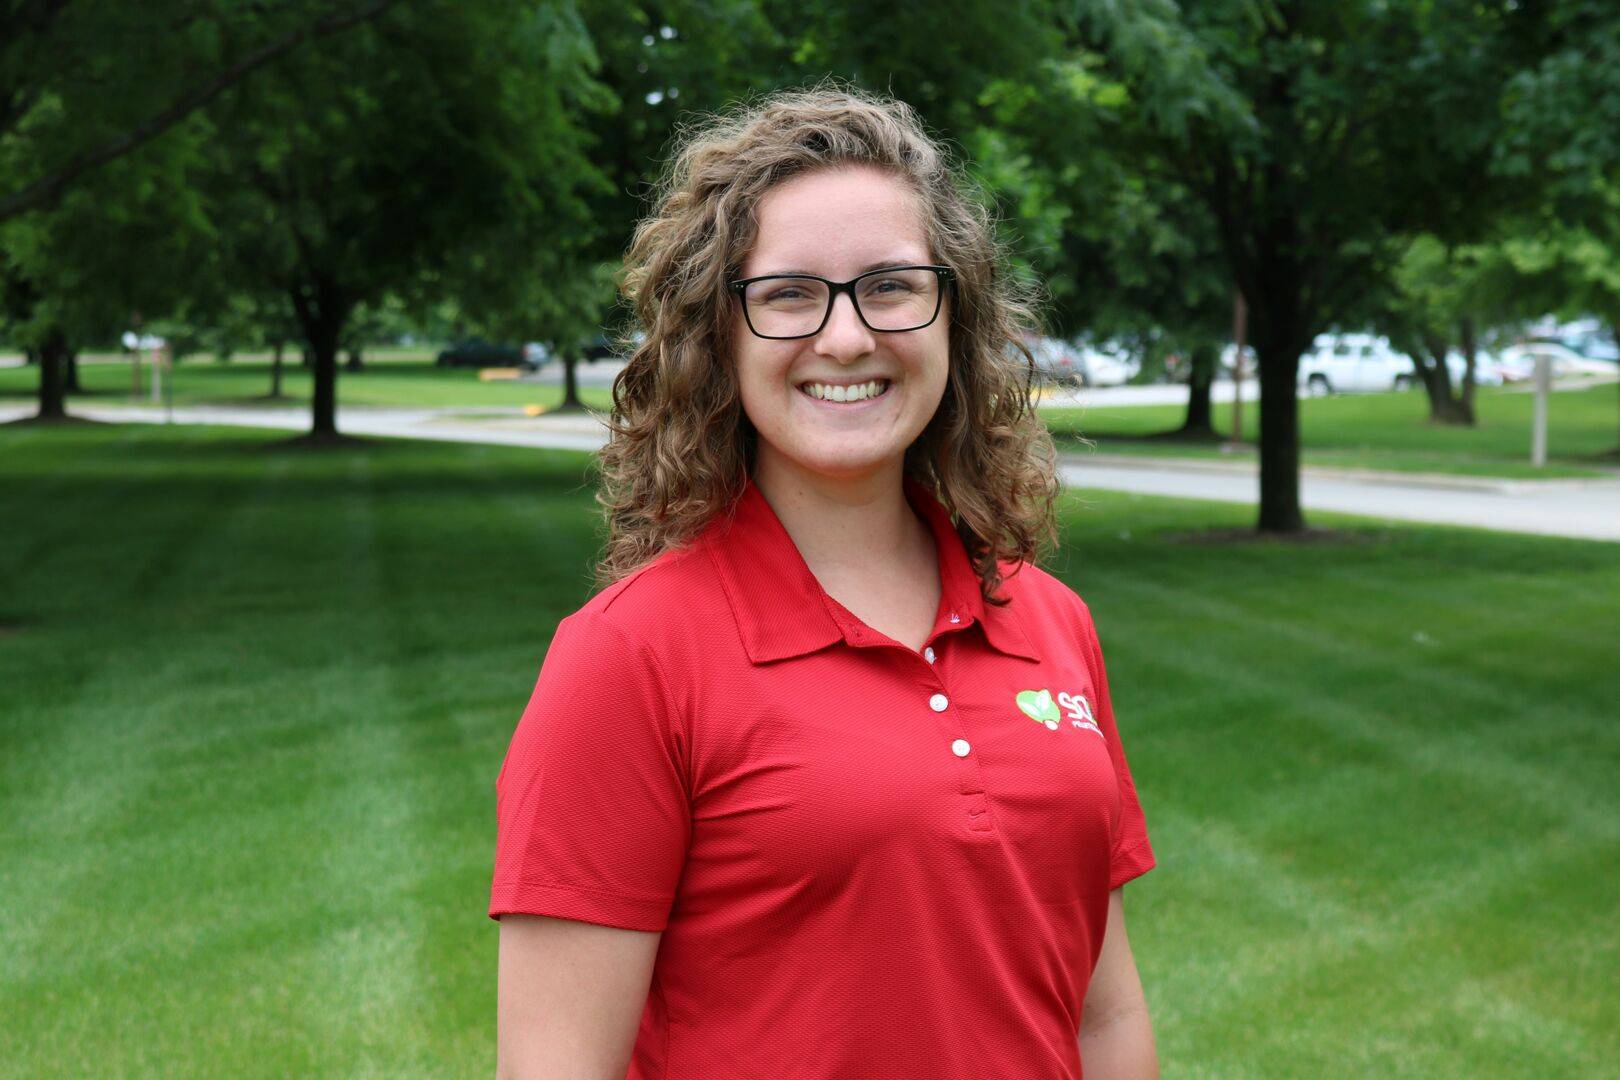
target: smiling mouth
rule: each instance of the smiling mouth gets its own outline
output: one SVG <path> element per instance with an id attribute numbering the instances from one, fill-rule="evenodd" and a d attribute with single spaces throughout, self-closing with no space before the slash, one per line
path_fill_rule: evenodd
<path id="1" fill-rule="evenodd" d="M 802 393 L 817 400 L 834 403 L 855 403 L 874 399 L 883 395 L 891 386 L 891 380 L 881 379 L 850 385 L 840 385 L 812 382 L 800 384 L 798 388 Z"/>

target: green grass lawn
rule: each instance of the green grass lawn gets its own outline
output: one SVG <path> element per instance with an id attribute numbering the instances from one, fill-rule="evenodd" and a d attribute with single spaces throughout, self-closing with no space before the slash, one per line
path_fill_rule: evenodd
<path id="1" fill-rule="evenodd" d="M 339 371 L 338 399 L 341 406 L 418 407 L 553 407 L 562 401 L 561 385 L 515 380 L 481 381 L 478 370 L 467 368 L 446 369 L 435 366 L 432 353 L 402 350 L 381 350 L 368 354 L 362 372 Z M 207 357 L 191 357 L 176 365 L 172 399 L 179 405 L 207 404 L 283 408 L 309 405 L 313 380 L 290 349 L 284 368 L 283 399 L 268 400 L 272 367 L 265 354 L 244 354 L 227 363 L 216 363 Z M 142 395 L 133 397 L 131 363 L 82 363 L 79 376 L 85 393 L 69 400 L 91 404 L 151 403 L 148 367 L 142 365 Z M 0 402 L 32 401 L 38 397 L 38 367 L 0 368 Z M 605 409 L 612 406 L 608 388 L 585 387 L 580 395 L 588 406 Z"/>
<path id="2" fill-rule="evenodd" d="M 1551 478 L 1620 475 L 1620 460 L 1599 457 L 1620 445 L 1620 391 L 1611 385 L 1551 395 L 1549 411 L 1549 466 L 1538 470 L 1529 464 L 1532 395 L 1499 388 L 1481 388 L 1477 402 L 1479 425 L 1465 430 L 1428 424 L 1425 396 L 1419 391 L 1301 400 L 1302 454 L 1306 465 L 1522 478 Z M 547 383 L 481 380 L 473 369 L 437 369 L 429 351 L 377 350 L 369 354 L 363 373 L 340 373 L 337 395 L 342 406 L 551 408 L 561 402 L 561 388 Z M 1102 407 L 1087 409 L 1049 408 L 1041 412 L 1064 448 L 1085 450 L 1084 437 L 1096 441 L 1098 452 L 1234 460 L 1234 455 L 1218 447 L 1142 438 L 1180 426 L 1184 411 L 1180 406 Z M 266 401 L 271 366 L 263 354 L 245 354 L 224 365 L 197 356 L 176 367 L 175 403 L 292 407 L 309 405 L 310 375 L 295 362 L 285 366 L 284 400 Z M 127 363 L 85 363 L 80 369 L 86 393 L 71 400 L 96 404 L 147 403 L 150 396 L 131 397 L 131 366 Z M 0 368 L 0 402 L 28 403 L 37 397 L 37 368 Z M 587 406 L 606 411 L 612 404 L 606 387 L 586 387 L 580 393 Z M 1245 426 L 1251 438 L 1257 430 L 1258 406 L 1247 402 Z M 1215 426 L 1224 434 L 1229 433 L 1230 406 L 1219 406 Z M 1254 459 L 1252 446 L 1235 459 Z"/>
<path id="3" fill-rule="evenodd" d="M 1529 463 L 1534 395 L 1505 388 L 1479 388 L 1476 399 L 1477 427 L 1461 428 L 1430 424 L 1426 396 L 1420 391 L 1300 399 L 1302 458 L 1304 465 L 1505 477 L 1542 478 L 1612 475 L 1620 471 L 1620 459 L 1598 457 L 1620 446 L 1620 388 L 1608 383 L 1587 389 L 1555 392 L 1548 399 L 1548 465 L 1538 470 Z M 1179 427 L 1186 411 L 1177 405 L 1139 407 L 1053 408 L 1041 410 L 1061 445 L 1079 448 L 1083 436 L 1097 442 L 1097 452 L 1234 459 L 1232 454 L 1218 447 L 1142 438 Z M 1251 447 L 1235 459 L 1254 460 L 1252 442 L 1258 431 L 1258 403 L 1244 403 L 1244 425 Z M 1216 406 L 1215 427 L 1224 437 L 1231 434 L 1230 404 Z"/>
<path id="4" fill-rule="evenodd" d="M 485 917 L 494 835 L 494 778 L 556 622 L 585 599 L 597 525 L 583 456 L 398 440 L 321 453 L 284 447 L 280 435 L 238 429 L 0 426 L 0 899 L 0 1075 L 487 1076 L 492 1072 L 497 926 Z M 1131 932 L 1167 1077 L 1589 1077 L 1620 1062 L 1620 735 L 1615 641 L 1620 640 L 1620 545 L 1352 522 L 1337 541 L 1192 543 L 1178 533 L 1250 522 L 1249 508 L 1080 492 L 1065 497 L 1065 550 L 1051 563 L 1092 605 L 1160 866 L 1127 889 Z"/>

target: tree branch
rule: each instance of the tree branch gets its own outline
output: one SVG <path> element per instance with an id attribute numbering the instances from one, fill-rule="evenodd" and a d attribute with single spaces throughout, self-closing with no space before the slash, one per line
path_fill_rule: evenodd
<path id="1" fill-rule="evenodd" d="M 238 61 L 211 80 L 184 93 L 167 107 L 129 131 L 71 160 L 52 173 L 0 199 L 0 223 L 28 210 L 46 208 L 61 198 L 73 181 L 85 173 L 125 154 L 167 130 L 254 71 L 306 41 L 329 35 L 376 18 L 397 0 L 373 0 L 365 6 L 345 14 L 331 16 L 288 34 Z"/>

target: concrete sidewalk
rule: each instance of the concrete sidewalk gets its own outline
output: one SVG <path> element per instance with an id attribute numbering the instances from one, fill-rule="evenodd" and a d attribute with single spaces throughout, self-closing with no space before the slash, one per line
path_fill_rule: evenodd
<path id="1" fill-rule="evenodd" d="M 1620 542 L 1620 478 L 1565 480 L 1513 480 L 1443 475 L 1307 468 L 1302 471 L 1302 501 L 1307 511 L 1329 511 L 1408 521 L 1480 527 L 1503 531 Z M 601 446 L 606 433 L 601 421 L 589 414 L 529 417 L 511 410 L 350 408 L 339 409 L 339 429 L 347 434 L 591 451 Z M 1068 486 L 1254 505 L 1258 498 L 1258 468 L 1254 463 L 1069 453 L 1061 459 L 1060 480 Z M 173 409 L 173 422 L 297 430 L 309 428 L 308 407 L 282 409 L 187 406 Z M 106 422 L 163 423 L 164 409 L 139 406 L 73 406 L 72 414 Z M 30 406 L 0 407 L 0 422 L 33 414 Z"/>

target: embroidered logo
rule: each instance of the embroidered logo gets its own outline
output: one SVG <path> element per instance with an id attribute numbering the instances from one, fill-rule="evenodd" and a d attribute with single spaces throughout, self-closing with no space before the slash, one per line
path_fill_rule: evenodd
<path id="1" fill-rule="evenodd" d="M 1016 705 L 1023 713 L 1050 730 L 1058 730 L 1064 712 L 1069 717 L 1071 726 L 1091 731 L 1103 738 L 1102 732 L 1096 723 L 1091 704 L 1084 694 L 1074 695 L 1064 692 L 1058 694 L 1055 701 L 1050 691 L 1044 688 L 1038 691 L 1028 690 L 1018 692 L 1015 698 Z"/>

